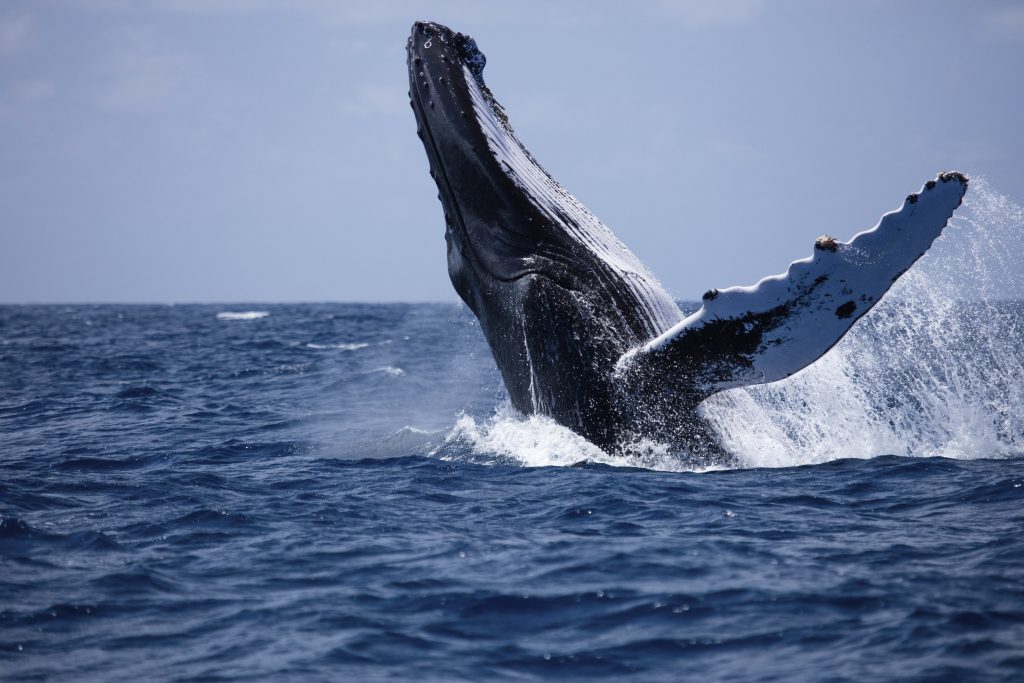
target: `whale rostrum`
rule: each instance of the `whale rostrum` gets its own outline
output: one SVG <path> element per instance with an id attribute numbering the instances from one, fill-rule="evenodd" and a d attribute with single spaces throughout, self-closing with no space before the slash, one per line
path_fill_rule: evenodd
<path id="1" fill-rule="evenodd" d="M 515 136 L 506 114 L 482 79 L 486 59 L 472 38 L 435 23 L 416 22 L 407 45 L 411 104 L 444 212 L 449 276 L 457 293 L 478 318 L 514 407 L 525 414 L 544 414 L 606 449 L 617 449 L 644 437 L 675 444 L 694 454 L 717 454 L 717 443 L 695 410 L 703 399 L 725 389 L 780 380 L 804 368 L 828 351 L 930 247 L 962 200 L 969 180 L 959 172 L 942 173 L 905 199 L 899 209 L 884 215 L 877 226 L 844 242 L 827 235 L 817 238 L 810 257 L 792 263 L 784 274 L 765 278 L 753 286 L 708 290 L 698 311 L 686 317 L 653 275 L 613 233 L 541 167 Z"/>

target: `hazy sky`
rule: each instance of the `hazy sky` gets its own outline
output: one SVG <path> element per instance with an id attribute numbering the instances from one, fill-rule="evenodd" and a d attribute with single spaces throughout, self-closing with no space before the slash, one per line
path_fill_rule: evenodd
<path id="1" fill-rule="evenodd" d="M 869 226 L 939 170 L 957 169 L 981 176 L 1019 203 L 1024 197 L 1024 2 L 947 1 L 673 0 L 642 2 L 338 2 L 326 0 L 4 0 L 0 5 L 0 302 L 383 301 L 456 300 L 446 274 L 442 213 L 406 97 L 405 42 L 414 19 L 434 19 L 474 36 L 489 60 L 484 77 L 507 110 L 520 138 L 546 168 L 617 233 L 679 299 L 695 299 L 708 288 L 752 283 L 811 253 L 814 238 L 827 231 L 844 239 Z"/>

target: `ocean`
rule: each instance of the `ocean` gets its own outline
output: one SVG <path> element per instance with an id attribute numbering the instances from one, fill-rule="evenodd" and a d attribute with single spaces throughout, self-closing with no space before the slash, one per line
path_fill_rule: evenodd
<path id="1" fill-rule="evenodd" d="M 701 411 L 737 461 L 728 467 L 703 469 L 659 443 L 637 443 L 625 453 L 606 453 L 543 417 L 523 417 L 510 408 L 479 327 L 466 309 L 456 304 L 0 305 L 0 680 L 252 680 L 750 680 L 1021 680 L 1024 665 L 1024 304 L 1001 296 L 1020 267 L 1006 234 L 1020 219 L 972 180 L 973 208 L 855 329 L 819 362 L 782 383 L 727 392 L 707 400 Z"/>

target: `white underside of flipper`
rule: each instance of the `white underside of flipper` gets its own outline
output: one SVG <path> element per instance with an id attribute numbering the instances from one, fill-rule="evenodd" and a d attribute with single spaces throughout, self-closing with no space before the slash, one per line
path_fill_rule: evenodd
<path id="1" fill-rule="evenodd" d="M 873 306 L 905 271 L 918 260 L 938 237 L 962 199 L 968 180 L 958 173 L 947 173 L 925 184 L 920 192 L 909 196 L 898 210 L 884 215 L 876 227 L 858 234 L 845 244 L 827 236 L 818 239 L 811 257 L 794 262 L 784 274 L 765 278 L 754 286 L 712 290 L 705 295 L 702 308 L 647 344 L 626 354 L 619 362 L 618 371 L 627 371 L 640 361 L 649 367 L 659 367 L 658 358 L 665 358 L 665 369 L 695 366 L 680 362 L 679 355 L 697 347 L 709 353 L 708 362 L 716 366 L 704 379 L 703 393 L 709 394 L 733 387 L 777 381 L 793 374 L 823 355 L 850 329 L 856 320 Z"/>

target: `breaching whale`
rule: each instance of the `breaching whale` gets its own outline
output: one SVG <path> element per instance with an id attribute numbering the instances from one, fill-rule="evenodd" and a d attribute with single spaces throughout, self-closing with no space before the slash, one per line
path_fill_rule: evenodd
<path id="1" fill-rule="evenodd" d="M 718 444 L 695 410 L 703 399 L 725 389 L 780 380 L 804 368 L 828 351 L 937 239 L 966 191 L 967 177 L 957 172 L 942 173 L 905 199 L 899 209 L 884 215 L 877 226 L 843 242 L 827 235 L 817 239 L 810 257 L 792 263 L 787 271 L 747 287 L 713 289 L 704 294 L 701 308 L 686 318 L 656 279 L 613 233 L 548 174 L 517 139 L 506 114 L 483 81 L 485 58 L 472 38 L 435 23 L 417 21 L 407 44 L 411 104 L 444 212 L 449 276 L 457 293 L 478 318 L 514 407 L 524 413 L 546 415 L 605 449 L 616 449 L 646 438 L 678 445 L 693 454 L 715 457 Z"/>

